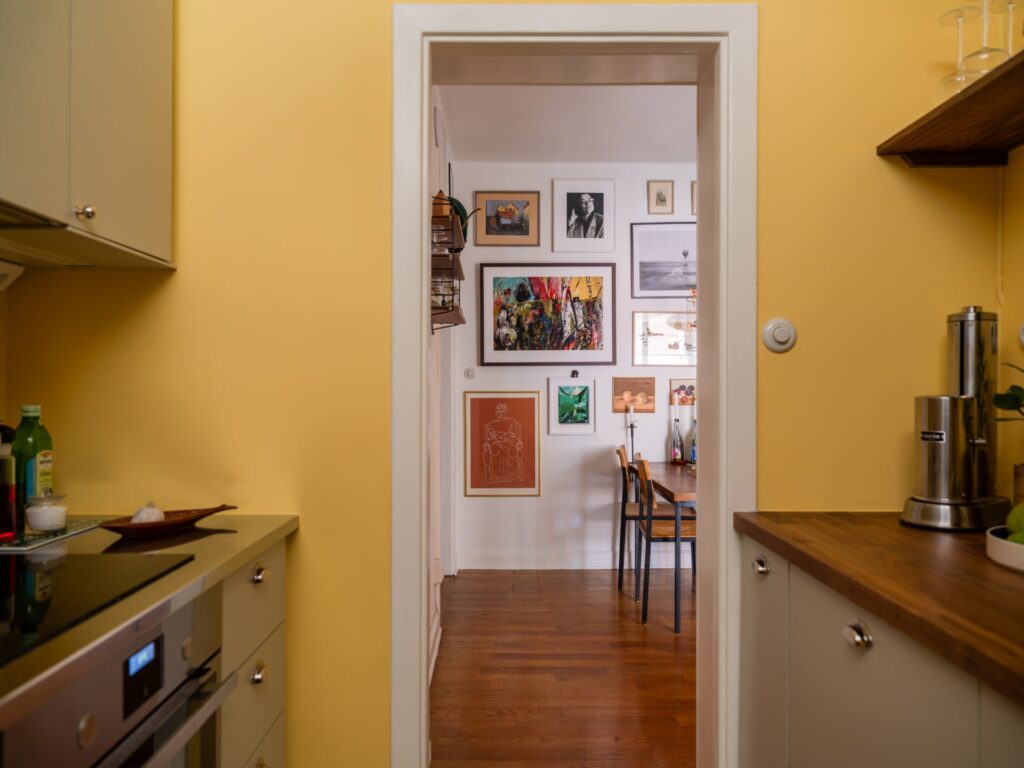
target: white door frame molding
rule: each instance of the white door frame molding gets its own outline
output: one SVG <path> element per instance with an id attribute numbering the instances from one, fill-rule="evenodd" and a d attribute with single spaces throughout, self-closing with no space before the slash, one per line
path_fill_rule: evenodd
<path id="1" fill-rule="evenodd" d="M 701 218 L 699 251 L 717 256 L 699 260 L 701 347 L 699 351 L 701 450 L 699 534 L 707 567 L 698 570 L 697 764 L 703 768 L 736 767 L 739 615 L 739 542 L 731 526 L 732 511 L 756 509 L 756 436 L 757 8 L 753 5 L 586 5 L 504 5 L 397 5 L 393 6 L 392 306 L 391 659 L 390 764 L 395 768 L 427 768 L 429 721 L 427 609 L 426 367 L 429 338 L 429 136 L 430 48 L 434 42 L 683 42 L 705 51 L 698 87 L 700 144 L 698 206 Z"/>

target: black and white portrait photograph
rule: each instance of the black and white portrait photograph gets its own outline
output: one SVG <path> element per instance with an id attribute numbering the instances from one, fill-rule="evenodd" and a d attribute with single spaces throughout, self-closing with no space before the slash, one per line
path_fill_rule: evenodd
<path id="1" fill-rule="evenodd" d="M 661 223 L 631 223 L 631 281 L 633 298 L 673 298 L 688 297 L 697 287 L 697 277 L 696 224 L 685 222 Z"/>
<path id="2" fill-rule="evenodd" d="M 553 250 L 557 252 L 606 252 L 614 249 L 613 225 L 614 186 L 612 180 L 596 179 L 555 179 L 554 184 L 554 209 Z"/>

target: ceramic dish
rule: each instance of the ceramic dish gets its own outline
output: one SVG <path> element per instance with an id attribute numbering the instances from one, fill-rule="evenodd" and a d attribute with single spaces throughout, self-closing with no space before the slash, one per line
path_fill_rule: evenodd
<path id="1" fill-rule="evenodd" d="M 216 507 L 184 510 L 169 510 L 164 512 L 165 519 L 161 521 L 138 523 L 132 523 L 131 515 L 102 522 L 99 526 L 128 538 L 157 536 L 180 532 L 192 528 L 201 519 L 222 511 L 237 509 L 236 505 L 221 505 Z"/>
<path id="2" fill-rule="evenodd" d="M 1024 544 L 1013 543 L 1007 540 L 1008 532 L 1006 526 L 997 526 L 986 530 L 986 553 L 989 558 L 1004 566 L 1024 572 Z"/>

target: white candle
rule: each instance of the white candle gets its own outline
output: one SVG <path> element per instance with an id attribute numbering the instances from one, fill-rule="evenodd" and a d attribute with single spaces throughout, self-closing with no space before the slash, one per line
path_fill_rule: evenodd
<path id="1" fill-rule="evenodd" d="M 672 417 L 674 421 L 677 417 L 677 410 L 679 403 L 679 396 L 677 391 L 673 391 L 672 398 Z"/>
<path id="2" fill-rule="evenodd" d="M 626 418 L 626 425 L 629 426 L 633 424 L 634 418 L 634 405 L 629 403 L 627 407 Z"/>

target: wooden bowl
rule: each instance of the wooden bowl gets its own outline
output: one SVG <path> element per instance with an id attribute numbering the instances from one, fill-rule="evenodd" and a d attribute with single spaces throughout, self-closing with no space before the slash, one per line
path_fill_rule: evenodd
<path id="1" fill-rule="evenodd" d="M 120 517 L 101 523 L 100 527 L 119 534 L 127 538 L 152 537 L 176 533 L 192 528 L 199 520 L 219 512 L 237 509 L 236 506 L 223 504 L 215 507 L 184 510 L 169 510 L 164 512 L 165 519 L 161 521 L 133 523 L 131 516 Z"/>
<path id="2" fill-rule="evenodd" d="M 1006 540 L 1009 534 L 1007 526 L 997 526 L 986 530 L 986 553 L 988 557 L 1003 566 L 1020 571 L 1024 571 L 1024 545 Z"/>

